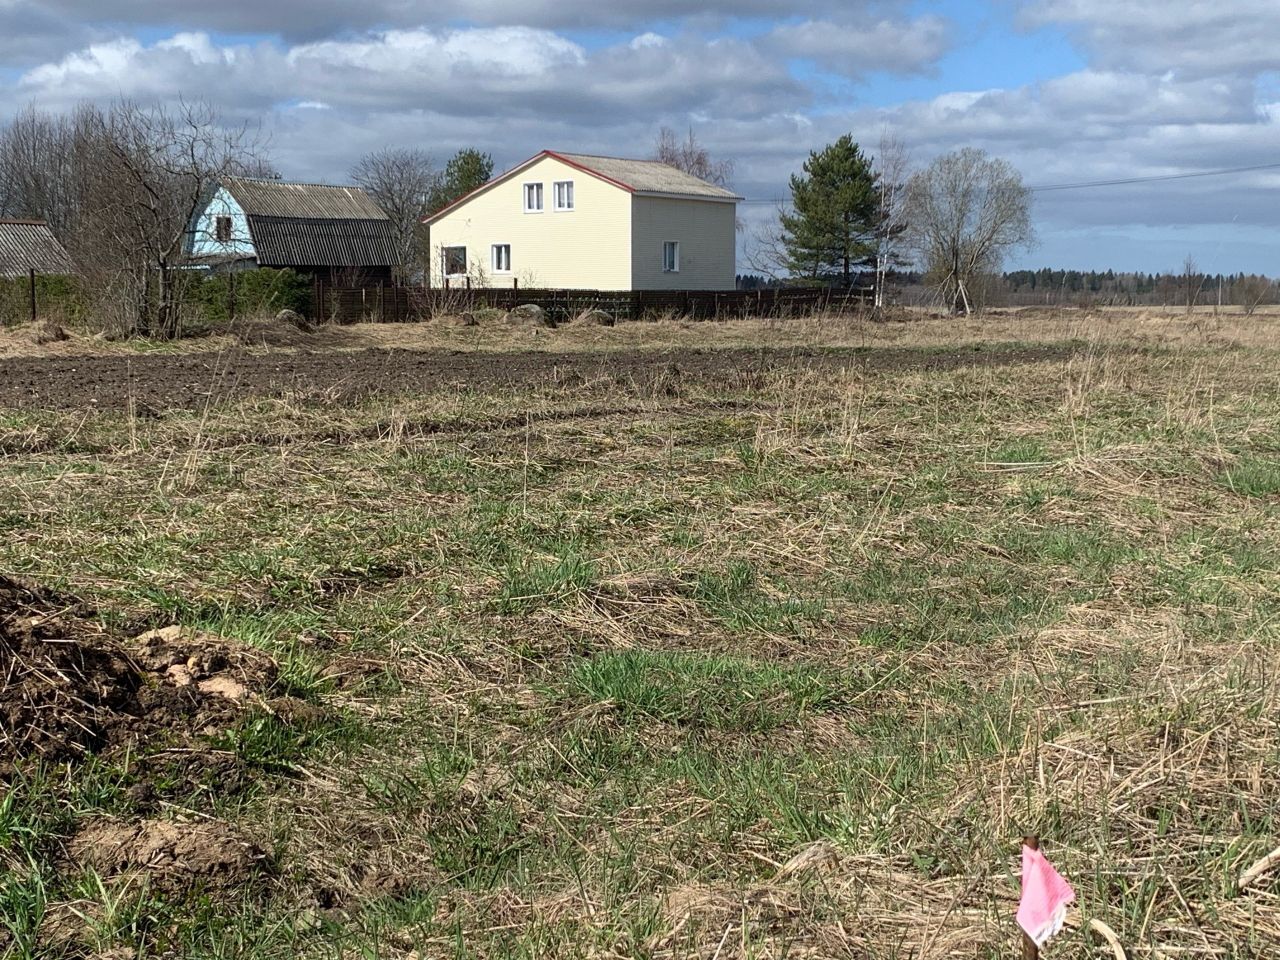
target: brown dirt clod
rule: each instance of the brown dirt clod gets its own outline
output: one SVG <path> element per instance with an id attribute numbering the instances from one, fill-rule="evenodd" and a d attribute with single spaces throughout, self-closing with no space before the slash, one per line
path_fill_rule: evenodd
<path id="1" fill-rule="evenodd" d="M 175 627 L 151 631 L 131 640 L 110 635 L 85 605 L 34 585 L 0 575 L 0 777 L 32 761 L 68 762 L 90 753 L 144 742 L 185 744 L 201 732 L 228 727 L 238 719 L 252 694 L 266 691 L 275 679 L 276 665 L 264 655 L 207 634 Z"/>
<path id="2" fill-rule="evenodd" d="M 70 862 L 80 867 L 89 867 L 109 879 L 134 874 L 145 874 L 152 891 L 187 893 L 197 889 L 207 892 L 221 892 L 242 886 L 269 864 L 267 853 L 220 821 L 201 821 L 191 822 L 152 820 L 125 822 L 104 819 L 89 823 L 68 844 Z"/>

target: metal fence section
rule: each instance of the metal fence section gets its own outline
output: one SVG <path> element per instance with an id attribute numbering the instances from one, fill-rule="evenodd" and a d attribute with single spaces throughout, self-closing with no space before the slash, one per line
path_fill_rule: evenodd
<path id="1" fill-rule="evenodd" d="M 538 305 L 553 323 L 565 322 L 589 310 L 601 310 L 618 321 L 655 319 L 666 315 L 702 320 L 751 317 L 780 318 L 859 311 L 871 307 L 874 288 L 777 288 L 725 291 L 606 291 L 563 289 L 460 288 L 440 289 L 386 284 L 352 287 L 316 283 L 315 297 L 318 319 L 340 323 L 371 322 L 416 322 L 437 316 L 491 309 L 507 311 L 524 304 Z"/>

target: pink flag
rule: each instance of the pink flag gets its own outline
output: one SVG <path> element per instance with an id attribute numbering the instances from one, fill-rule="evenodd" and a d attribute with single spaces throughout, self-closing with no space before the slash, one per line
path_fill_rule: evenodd
<path id="1" fill-rule="evenodd" d="M 1056 871 L 1039 850 L 1024 845 L 1022 849 L 1022 892 L 1017 917 L 1018 924 L 1037 947 L 1043 946 L 1050 938 L 1061 930 L 1065 919 L 1067 905 L 1075 899 L 1074 891 L 1064 878 Z"/>

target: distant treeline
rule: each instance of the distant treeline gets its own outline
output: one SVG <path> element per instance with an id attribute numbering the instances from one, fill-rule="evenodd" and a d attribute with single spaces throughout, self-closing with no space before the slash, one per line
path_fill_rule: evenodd
<path id="1" fill-rule="evenodd" d="M 1180 273 L 1157 273 L 1044 269 L 1019 270 L 988 277 L 978 296 L 985 306 L 1187 306 L 1229 305 L 1243 307 L 1249 311 L 1259 306 L 1280 302 L 1280 288 L 1275 280 L 1260 274 L 1207 274 L 1189 268 Z M 888 276 L 891 303 L 928 305 L 932 294 L 922 274 L 897 270 Z M 788 283 L 747 273 L 738 277 L 739 290 L 784 286 Z M 866 271 L 853 277 L 854 286 L 874 284 L 874 273 Z"/>
<path id="2" fill-rule="evenodd" d="M 1083 301 L 1115 305 L 1151 305 L 1172 306 L 1224 304 L 1251 307 L 1277 302 L 1277 282 L 1265 276 L 1254 274 L 1206 274 L 1192 268 L 1179 273 L 1161 273 L 1061 270 L 1045 268 L 1038 270 L 1022 270 L 1004 273 L 992 293 L 993 301 L 1004 299 L 1011 305 L 1062 304 Z"/>

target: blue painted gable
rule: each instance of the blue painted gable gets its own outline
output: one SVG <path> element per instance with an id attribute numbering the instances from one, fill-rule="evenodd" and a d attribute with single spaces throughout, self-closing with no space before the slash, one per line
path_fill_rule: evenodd
<path id="1" fill-rule="evenodd" d="M 249 230 L 247 218 L 241 206 L 224 187 L 219 187 L 205 206 L 194 218 L 188 233 L 187 253 L 194 257 L 256 257 L 256 252 Z M 219 217 L 230 217 L 230 238 L 225 241 L 218 240 L 217 221 Z"/>

